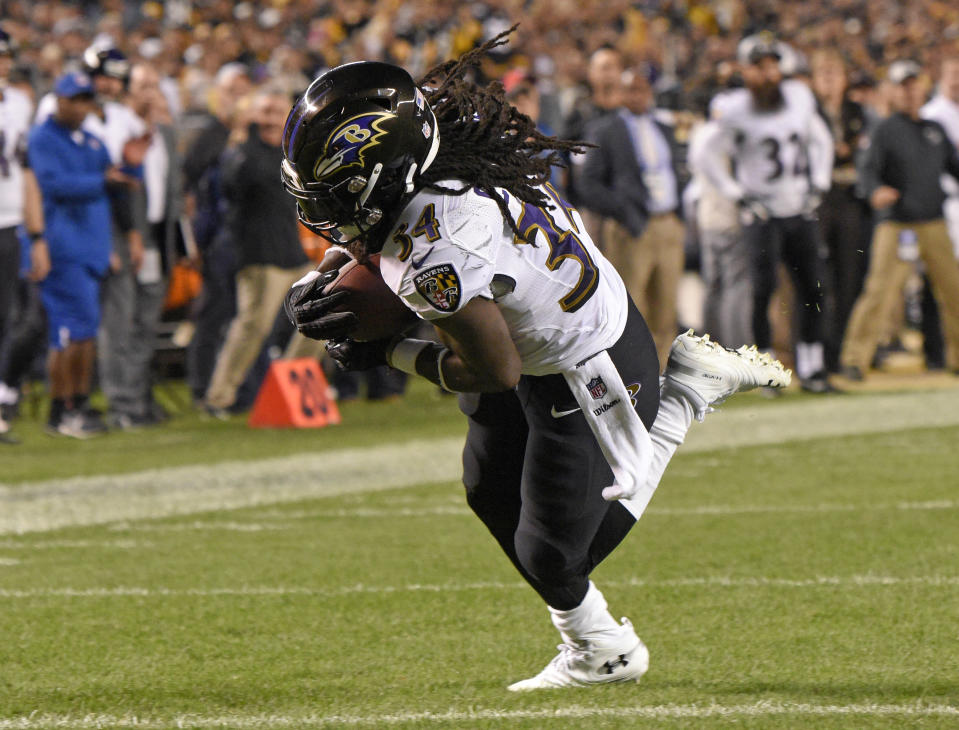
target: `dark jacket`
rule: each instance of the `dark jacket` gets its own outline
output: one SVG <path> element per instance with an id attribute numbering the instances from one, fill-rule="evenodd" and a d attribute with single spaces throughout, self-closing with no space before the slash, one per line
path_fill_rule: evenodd
<path id="1" fill-rule="evenodd" d="M 287 193 L 282 184 L 279 171 L 283 156 L 282 149 L 265 144 L 259 137 L 255 125 L 251 126 L 248 140 L 234 149 L 229 149 L 224 153 L 221 174 L 221 184 L 227 207 L 226 222 L 238 255 L 239 267 L 264 264 L 287 268 L 299 267 L 307 263 L 308 259 L 300 242 L 295 199 Z"/>
<path id="2" fill-rule="evenodd" d="M 942 218 L 945 195 L 940 184 L 940 176 L 946 172 L 959 180 L 959 157 L 940 124 L 931 120 L 914 120 L 901 113 L 895 113 L 881 122 L 872 133 L 862 169 L 862 187 L 867 198 L 882 184 L 900 191 L 900 197 L 894 205 L 876 212 L 877 219 L 901 222 L 923 222 Z"/>
<path id="3" fill-rule="evenodd" d="M 165 271 L 175 261 L 180 253 L 186 253 L 178 250 L 178 242 L 181 237 L 179 229 L 180 218 L 183 214 L 183 178 L 178 172 L 182 165 L 179 155 L 177 132 L 175 126 L 165 125 L 158 125 L 155 131 L 163 140 L 168 159 L 168 166 L 165 195 L 165 207 L 162 230 L 155 240 L 165 263 Z"/>
<path id="4" fill-rule="evenodd" d="M 643 181 L 643 173 L 627 123 L 619 114 L 608 114 L 586 123 L 585 140 L 597 146 L 588 150 L 581 164 L 577 166 L 574 181 L 576 197 L 582 207 L 615 220 L 634 236 L 640 236 L 645 229 L 649 218 L 647 203 L 650 195 Z M 677 182 L 677 202 L 681 201 L 680 178 L 677 162 L 680 156 L 673 129 L 657 120 L 657 126 L 669 145 L 673 172 Z"/>
<path id="5" fill-rule="evenodd" d="M 829 128 L 835 144 L 844 143 L 848 150 L 842 155 L 836 149 L 832 175 L 833 185 L 855 185 L 857 176 L 856 161 L 862 135 L 867 134 L 868 121 L 865 110 L 861 105 L 845 97 L 840 106 L 838 119 L 832 119 L 820 102 L 817 104 L 818 112 Z"/>
<path id="6" fill-rule="evenodd" d="M 182 161 L 184 191 L 194 196 L 196 203 L 196 211 L 193 224 L 196 241 L 199 248 L 204 251 L 211 246 L 223 226 L 222 193 L 220 186 L 220 160 L 231 130 L 215 116 L 209 115 L 187 148 Z"/>

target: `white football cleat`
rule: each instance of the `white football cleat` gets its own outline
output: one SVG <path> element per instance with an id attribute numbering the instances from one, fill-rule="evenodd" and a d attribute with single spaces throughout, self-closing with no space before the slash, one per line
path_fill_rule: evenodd
<path id="1" fill-rule="evenodd" d="M 761 387 L 783 388 L 791 383 L 791 372 L 769 354 L 758 351 L 755 346 L 741 347 L 737 350 L 727 349 L 709 339 L 709 334 L 702 337 L 693 335 L 693 329 L 675 338 L 671 348 L 665 373 L 666 381 L 687 398 L 693 406 L 697 420 L 702 421 L 713 405 L 718 404 L 734 393 Z"/>
<path id="2" fill-rule="evenodd" d="M 650 652 L 636 634 L 629 620 L 623 617 L 622 625 L 613 630 L 598 632 L 573 643 L 558 644 L 559 653 L 537 676 L 511 684 L 508 689 L 515 692 L 568 687 L 582 687 L 609 683 L 638 682 L 648 669 Z"/>

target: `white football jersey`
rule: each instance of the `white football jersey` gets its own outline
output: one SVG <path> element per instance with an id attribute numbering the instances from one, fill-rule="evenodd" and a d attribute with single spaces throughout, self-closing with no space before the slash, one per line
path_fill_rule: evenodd
<path id="1" fill-rule="evenodd" d="M 122 155 L 125 144 L 132 138 L 142 136 L 147 130 L 146 124 L 128 107 L 118 102 L 108 101 L 103 104 L 104 118 L 92 113 L 87 116 L 83 123 L 83 129 L 91 133 L 103 142 L 107 148 L 112 162 L 116 165 L 122 165 Z M 56 96 L 52 92 L 41 99 L 36 115 L 36 123 L 42 123 L 56 111 Z"/>
<path id="2" fill-rule="evenodd" d="M 811 187 L 824 191 L 830 187 L 833 158 L 833 143 L 828 127 L 818 114 L 814 95 L 803 83 L 795 80 L 781 82 L 783 104 L 774 111 L 757 110 L 749 89 L 738 89 L 721 93 L 714 101 L 711 111 L 718 125 L 705 148 L 717 151 L 715 165 L 704 159 L 703 171 L 718 188 L 730 198 L 737 199 L 745 195 L 759 199 L 774 217 L 788 217 L 803 213 Z M 734 169 L 731 176 L 728 170 L 726 156 L 732 160 Z"/>
<path id="3" fill-rule="evenodd" d="M 420 317 L 433 321 L 460 311 L 475 296 L 495 301 L 507 324 L 522 361 L 522 373 L 532 375 L 556 374 L 613 345 L 624 331 L 627 313 L 627 296 L 623 281 L 586 233 L 581 216 L 548 185 L 541 188 L 551 202 L 542 208 L 524 203 L 502 189 L 519 230 L 535 233 L 534 245 L 517 240 L 494 200 L 476 189 L 459 196 L 422 191 L 406 207 L 382 250 L 380 269 L 386 283 Z M 454 189 L 462 186 L 457 180 L 440 184 Z"/>
<path id="4" fill-rule="evenodd" d="M 2 90 L 2 99 L 0 99 L 0 229 L 16 226 L 23 222 L 23 175 L 21 163 L 24 157 L 27 137 L 29 132 L 32 113 L 32 104 L 28 96 L 18 89 L 8 88 Z"/>

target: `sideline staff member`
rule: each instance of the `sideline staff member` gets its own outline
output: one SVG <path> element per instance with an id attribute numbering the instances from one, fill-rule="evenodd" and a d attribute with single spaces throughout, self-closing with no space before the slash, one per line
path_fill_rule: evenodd
<path id="1" fill-rule="evenodd" d="M 29 137 L 28 157 L 42 193 L 51 268 L 42 285 L 42 297 L 48 320 L 50 355 L 48 361 L 51 401 L 47 433 L 86 438 L 103 430 L 86 411 L 95 358 L 95 339 L 100 321 L 100 283 L 109 265 L 111 242 L 111 222 L 107 183 L 118 179 L 119 172 L 112 166 L 104 143 L 80 126 L 94 107 L 94 89 L 87 74 L 73 72 L 59 78 L 53 88 L 58 102 L 56 112 L 44 122 L 34 127 Z"/>
<path id="2" fill-rule="evenodd" d="M 850 379 L 861 380 L 873 357 L 882 327 L 902 290 L 916 255 L 922 258 L 941 312 L 947 347 L 947 367 L 959 372 L 959 268 L 954 257 L 943 214 L 944 195 L 939 178 L 945 172 L 959 180 L 959 158 L 939 122 L 921 119 L 918 113 L 925 100 L 925 89 L 920 80 L 921 67 L 913 61 L 897 61 L 890 66 L 888 77 L 893 84 L 893 114 L 881 122 L 872 135 L 863 170 L 862 185 L 878 220 L 872 242 L 870 266 L 864 289 L 853 310 L 841 353 L 842 373 Z"/>

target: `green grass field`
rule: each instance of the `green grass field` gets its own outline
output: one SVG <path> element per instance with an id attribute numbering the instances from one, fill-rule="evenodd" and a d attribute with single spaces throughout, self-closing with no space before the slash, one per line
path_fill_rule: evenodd
<path id="1" fill-rule="evenodd" d="M 749 727 L 766 728 L 959 727 L 959 390 L 807 397 L 792 393 L 776 401 L 745 395 L 692 429 L 648 510 L 627 540 L 594 575 L 616 616 L 629 615 L 651 652 L 651 668 L 641 684 L 515 695 L 505 686 L 537 672 L 552 656 L 558 639 L 537 596 L 523 584 L 464 502 L 456 468 L 463 427 L 453 401 L 418 383 L 403 403 L 344 405 L 342 426 L 313 431 L 250 431 L 240 418 L 224 424 L 184 414 L 160 429 L 79 442 L 49 439 L 29 417 L 17 427 L 23 443 L 0 453 L 0 730 L 65 727 L 222 728 L 496 728 Z"/>

